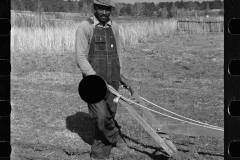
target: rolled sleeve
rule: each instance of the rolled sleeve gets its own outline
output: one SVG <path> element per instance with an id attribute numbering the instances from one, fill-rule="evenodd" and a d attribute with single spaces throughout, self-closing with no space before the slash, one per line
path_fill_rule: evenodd
<path id="1" fill-rule="evenodd" d="M 91 66 L 87 59 L 88 55 L 90 40 L 90 31 L 91 25 L 90 27 L 85 23 L 81 23 L 79 27 L 77 28 L 76 33 L 75 49 L 75 53 L 76 63 L 77 65 L 80 69 L 82 73 L 82 74 L 87 75 L 91 75 L 96 74 L 96 73 Z"/>

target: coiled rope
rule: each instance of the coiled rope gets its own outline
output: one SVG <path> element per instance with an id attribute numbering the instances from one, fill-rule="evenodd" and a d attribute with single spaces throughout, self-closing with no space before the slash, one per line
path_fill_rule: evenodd
<path id="1" fill-rule="evenodd" d="M 224 131 L 224 129 L 220 128 L 221 127 L 211 125 L 198 121 L 185 117 L 170 111 L 155 104 L 141 97 L 140 98 L 155 106 L 157 106 L 157 107 L 166 111 L 173 114 L 186 119 L 189 120 L 194 121 L 192 122 L 187 121 L 177 118 L 173 117 L 168 115 L 151 109 L 146 107 L 131 100 L 124 97 L 115 90 L 112 86 L 108 85 L 109 90 L 118 97 L 117 98 L 117 99 L 122 98 L 124 100 L 136 105 L 140 106 L 140 107 L 148 109 L 148 110 L 161 115 L 174 119 L 180 121 L 191 124 L 196 125 L 203 127 L 217 130 L 222 131 Z M 196 122 L 198 123 L 193 123 Z M 196 124 L 199 123 L 201 124 Z"/>

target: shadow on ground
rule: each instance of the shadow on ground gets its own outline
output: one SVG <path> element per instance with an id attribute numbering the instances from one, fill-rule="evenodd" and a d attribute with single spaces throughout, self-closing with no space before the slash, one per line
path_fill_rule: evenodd
<path id="1" fill-rule="evenodd" d="M 159 147 L 160 148 L 152 146 L 143 144 L 138 141 L 133 139 L 134 138 L 129 137 L 126 135 L 121 133 L 124 139 L 126 139 L 133 142 L 134 143 L 139 145 L 147 149 L 155 150 L 151 153 L 150 152 L 143 150 L 141 150 L 135 147 L 129 147 L 131 148 L 138 152 L 139 152 L 146 155 L 152 159 L 152 160 L 156 160 L 160 159 L 163 160 L 167 160 L 170 158 L 167 155 L 167 154 L 164 150 Z M 164 154 L 158 155 L 157 152 L 162 153 Z"/>
<path id="2" fill-rule="evenodd" d="M 77 133 L 84 142 L 90 145 L 93 143 L 94 129 L 94 121 L 90 116 L 89 114 L 82 112 L 77 112 L 76 114 L 69 116 L 66 119 L 66 128 L 72 132 Z M 139 144 L 139 142 L 133 139 L 122 133 L 121 133 L 124 139 L 127 139 L 132 142 L 142 146 L 145 148 L 147 148 L 155 150 L 153 153 L 150 153 L 146 151 L 143 151 L 139 149 L 134 147 L 129 147 L 131 148 L 138 152 L 148 156 L 149 157 L 154 160 L 157 159 L 162 159 L 164 160 L 169 158 L 163 155 L 156 155 L 156 152 L 160 151 L 161 152 L 165 152 L 159 148 L 151 146 L 143 145 L 144 144 Z"/>
<path id="3" fill-rule="evenodd" d="M 90 145 L 93 143 L 94 129 L 94 122 L 92 118 L 91 118 L 89 114 L 82 112 L 77 112 L 76 114 L 69 116 L 66 119 L 66 128 L 72 132 L 77 133 L 81 138 L 84 142 Z"/>

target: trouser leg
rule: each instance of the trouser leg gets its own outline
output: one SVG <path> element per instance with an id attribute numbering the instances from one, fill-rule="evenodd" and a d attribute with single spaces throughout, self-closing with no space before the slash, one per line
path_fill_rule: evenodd
<path id="1" fill-rule="evenodd" d="M 94 142 L 91 149 L 91 153 L 93 157 L 102 158 L 107 157 L 110 153 L 112 145 L 113 144 L 117 142 L 119 137 L 119 129 L 118 129 L 116 121 L 114 119 L 116 112 L 117 108 L 117 104 L 113 102 L 114 96 L 112 93 L 108 93 L 105 99 L 95 104 L 88 104 L 89 112 L 91 116 L 91 117 L 95 119 L 95 131 Z M 117 88 L 118 90 L 118 87 L 114 86 L 115 90 Z M 117 84 L 112 84 L 115 85 Z"/>
<path id="2" fill-rule="evenodd" d="M 98 125 L 96 121 L 95 127 L 95 131 L 94 142 L 91 147 L 91 155 L 92 157 L 101 158 L 105 158 L 109 156 L 111 150 L 112 144 L 109 143 L 104 137 L 103 133 L 98 129 Z"/>

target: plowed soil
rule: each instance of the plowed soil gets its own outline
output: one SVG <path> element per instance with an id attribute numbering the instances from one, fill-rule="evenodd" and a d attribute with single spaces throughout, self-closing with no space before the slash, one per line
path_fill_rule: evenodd
<path id="1" fill-rule="evenodd" d="M 12 106 L 11 123 L 11 141 L 12 149 L 11 160 L 58 160 L 62 159 L 71 160 L 89 160 L 90 147 L 94 130 L 92 120 L 89 116 L 86 103 L 82 101 L 77 92 L 78 85 L 82 77 L 74 63 L 73 53 L 62 55 L 21 55 L 18 53 L 12 53 L 12 57 L 19 57 L 17 58 L 12 58 L 13 70 L 11 78 L 11 102 Z M 147 43 L 143 43 L 136 47 L 125 47 L 123 51 L 123 66 L 124 74 L 131 80 L 135 90 L 143 97 L 169 110 L 189 118 L 221 127 L 224 127 L 223 82 L 223 34 L 201 34 L 199 35 L 174 35 L 157 39 Z M 143 159 L 152 159 L 156 160 L 163 159 L 174 159 L 168 157 L 166 153 L 161 148 L 126 110 L 123 106 L 119 105 L 116 119 L 122 127 L 122 131 L 127 142 L 130 147 L 135 150 L 135 154 L 118 154 L 113 150 L 110 156 L 114 159 L 136 160 Z M 170 139 L 178 149 L 182 159 L 220 160 L 224 160 L 223 151 L 224 145 L 223 139 L 208 137 L 197 137 L 193 146 L 196 148 L 195 152 L 190 152 L 191 146 L 189 137 L 181 135 L 170 134 Z M 180 124 L 181 122 L 153 113 L 159 123 L 171 123 Z M 127 97 L 130 97 L 129 92 L 120 87 L 120 93 Z M 148 104 L 148 107 L 158 111 L 162 111 L 161 110 Z M 141 109 L 135 106 L 140 115 L 143 115 Z"/>

